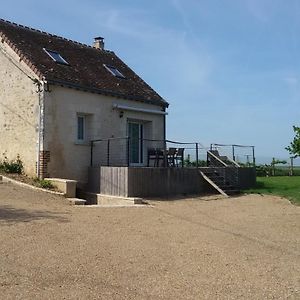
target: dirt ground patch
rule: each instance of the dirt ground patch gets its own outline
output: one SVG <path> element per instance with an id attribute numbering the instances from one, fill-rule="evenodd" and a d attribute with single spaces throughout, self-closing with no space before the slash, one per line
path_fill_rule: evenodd
<path id="1" fill-rule="evenodd" d="M 300 207 L 293 206 L 287 200 L 275 197 L 255 195 L 205 201 L 201 198 L 187 199 L 183 201 L 153 201 L 151 207 L 95 208 L 72 207 L 61 197 L 5 183 L 0 185 L 0 294 L 2 299 L 300 299 Z"/>

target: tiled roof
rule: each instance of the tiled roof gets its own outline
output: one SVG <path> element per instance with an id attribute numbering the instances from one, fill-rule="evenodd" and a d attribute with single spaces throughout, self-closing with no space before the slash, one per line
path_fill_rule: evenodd
<path id="1" fill-rule="evenodd" d="M 167 107 L 169 104 L 135 73 L 112 51 L 102 50 L 77 42 L 54 35 L 0 19 L 0 33 L 1 41 L 5 41 L 34 72 L 39 78 L 55 84 L 60 84 L 106 95 L 114 96 L 132 100 L 140 101 Z M 58 52 L 70 65 L 57 64 L 43 49 L 44 48 Z M 127 78 L 124 79 L 113 76 L 104 66 L 104 64 L 115 67 Z"/>

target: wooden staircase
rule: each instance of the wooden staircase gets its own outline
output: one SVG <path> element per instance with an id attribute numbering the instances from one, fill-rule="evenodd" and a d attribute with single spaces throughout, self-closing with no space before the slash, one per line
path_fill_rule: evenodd
<path id="1" fill-rule="evenodd" d="M 220 156 L 217 150 L 207 151 L 207 162 L 208 168 L 203 168 L 199 171 L 203 178 L 221 194 L 225 196 L 235 195 L 240 193 L 238 186 L 238 168 L 240 167 L 237 163 L 226 156 Z"/>
<path id="2" fill-rule="evenodd" d="M 235 195 L 240 193 L 239 189 L 228 181 L 226 181 L 226 178 L 219 173 L 218 170 L 214 170 L 213 168 L 209 168 L 206 170 L 201 169 L 200 173 L 205 180 L 212 186 L 221 194 L 225 196 Z"/>

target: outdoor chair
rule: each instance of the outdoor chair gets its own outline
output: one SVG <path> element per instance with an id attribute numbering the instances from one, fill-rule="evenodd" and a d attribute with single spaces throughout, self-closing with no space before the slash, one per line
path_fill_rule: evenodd
<path id="1" fill-rule="evenodd" d="M 164 166 L 165 166 L 165 150 L 163 149 L 158 148 L 156 149 L 157 153 L 157 167 Z M 163 163 L 161 164 L 160 165 L 160 160 Z"/>
<path id="2" fill-rule="evenodd" d="M 153 167 L 158 167 L 163 164 L 159 163 L 161 162 L 164 163 L 165 158 L 164 151 L 163 149 L 155 148 L 149 148 L 148 151 L 148 155 L 147 164 L 148 168 L 150 165 L 150 161 L 153 161 Z"/>
<path id="3" fill-rule="evenodd" d="M 175 156 L 174 160 L 175 159 L 176 166 L 179 167 L 179 162 L 180 162 L 182 167 L 184 167 L 184 148 L 178 148 L 176 152 Z"/>
<path id="4" fill-rule="evenodd" d="M 156 166 L 157 158 L 157 152 L 155 148 L 149 148 L 148 150 L 147 163 L 148 168 L 150 165 L 150 161 L 153 161 L 154 168 Z"/>
<path id="5" fill-rule="evenodd" d="M 173 167 L 175 167 L 175 158 L 177 151 L 177 149 L 175 148 L 169 148 L 167 153 L 168 165 L 168 166 Z"/>

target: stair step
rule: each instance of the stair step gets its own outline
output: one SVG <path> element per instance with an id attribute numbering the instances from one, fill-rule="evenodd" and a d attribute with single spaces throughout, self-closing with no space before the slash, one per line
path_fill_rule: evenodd
<path id="1" fill-rule="evenodd" d="M 86 200 L 77 198 L 67 198 L 67 199 L 71 205 L 84 205 L 86 204 Z"/>
<path id="2" fill-rule="evenodd" d="M 224 178 L 221 177 L 207 176 L 208 177 L 212 180 L 221 181 L 219 182 L 223 181 L 224 183 Z"/>
<path id="3" fill-rule="evenodd" d="M 209 183 L 214 186 L 214 188 L 224 195 L 235 195 L 240 193 L 240 192 L 235 185 L 232 184 L 225 180 L 224 176 L 220 175 L 214 170 L 204 170 L 201 172 L 200 170 L 200 172 Z"/>
<path id="4" fill-rule="evenodd" d="M 220 172 L 213 170 L 209 171 L 205 171 L 202 173 L 207 174 L 219 174 Z"/>
<path id="5" fill-rule="evenodd" d="M 214 181 L 215 183 L 224 184 L 222 185 L 227 185 L 228 183 L 223 181 L 225 180 L 221 178 L 215 178 L 207 176 L 209 179 L 210 177 L 210 180 Z"/>
<path id="6" fill-rule="evenodd" d="M 229 193 L 239 193 L 240 191 L 236 189 L 236 187 L 235 186 L 228 183 L 224 184 L 223 181 L 224 180 L 216 180 L 212 178 L 210 178 L 215 184 L 219 186 L 219 188 L 221 188 L 224 192 Z"/>

